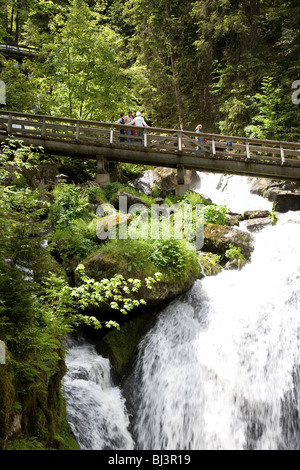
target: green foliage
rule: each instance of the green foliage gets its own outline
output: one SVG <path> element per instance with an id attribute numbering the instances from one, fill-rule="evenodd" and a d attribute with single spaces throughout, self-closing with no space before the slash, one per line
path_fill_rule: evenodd
<path id="1" fill-rule="evenodd" d="M 225 256 L 230 260 L 234 260 L 234 259 L 243 261 L 245 258 L 240 248 L 234 245 L 230 244 L 228 249 L 225 252 Z"/>
<path id="2" fill-rule="evenodd" d="M 217 255 L 217 254 L 201 252 L 199 255 L 199 262 L 202 270 L 202 274 L 206 276 L 212 276 L 217 274 L 221 272 L 222 271 L 221 260 L 221 256 Z"/>
<path id="3" fill-rule="evenodd" d="M 41 106 L 43 110 L 51 111 L 56 115 L 60 115 L 85 119 L 95 119 L 105 121 L 114 120 L 114 116 L 118 116 L 121 108 L 129 109 L 132 103 L 127 75 L 123 65 L 123 55 L 124 47 L 122 39 L 114 30 L 104 23 L 101 17 L 96 11 L 92 11 L 84 0 L 72 0 L 67 13 L 63 11 L 54 16 L 49 24 L 51 33 L 51 41 L 45 44 L 44 51 L 46 58 L 43 69 L 36 64 L 34 78 L 41 88 L 52 90 L 50 96 L 44 93 L 40 95 Z M 47 68 L 50 73 L 46 75 Z"/>
<path id="4" fill-rule="evenodd" d="M 88 198 L 82 194 L 80 188 L 73 185 L 62 183 L 55 188 L 54 193 L 54 202 L 51 207 L 49 216 L 51 221 L 55 227 L 60 229 L 68 227 L 75 219 L 80 219 L 87 220 L 90 214 L 90 208 Z"/>
<path id="5" fill-rule="evenodd" d="M 204 219 L 205 223 L 210 223 L 223 225 L 227 225 L 227 219 L 226 214 L 228 210 L 225 206 L 215 205 L 216 204 L 212 204 L 207 206 L 204 208 Z"/>
<path id="6" fill-rule="evenodd" d="M 99 248 L 98 240 L 96 234 L 96 219 L 89 223 L 81 219 L 70 220 L 68 227 L 57 228 L 52 237 L 53 244 L 51 246 L 51 250 L 57 250 L 63 261 L 65 266 L 67 266 L 69 260 L 75 256 L 77 263 Z"/>
<path id="7" fill-rule="evenodd" d="M 212 203 L 198 193 L 194 191 L 188 191 L 184 194 L 183 203 L 184 204 L 190 204 L 193 208 L 193 209 L 198 205 L 209 205 Z"/>
<path id="8" fill-rule="evenodd" d="M 124 273 L 129 273 L 140 278 L 145 277 L 145 275 L 153 275 L 156 270 L 150 259 L 151 245 L 148 240 L 138 239 L 128 239 L 121 240 L 109 240 L 105 245 L 100 248 L 99 253 L 109 256 L 109 258 L 113 260 L 117 267 L 119 272 Z"/>
<path id="9" fill-rule="evenodd" d="M 130 294 L 138 292 L 141 286 L 141 280 L 130 278 L 126 280 L 122 275 L 117 274 L 110 279 L 105 278 L 100 281 L 96 281 L 88 276 L 85 272 L 85 267 L 79 263 L 76 270 L 79 276 L 79 287 L 70 287 L 66 281 L 54 275 L 50 276 L 43 300 L 47 304 L 47 308 L 60 317 L 62 315 L 67 316 L 70 324 L 74 326 L 83 323 L 98 329 L 102 328 L 103 324 L 107 327 L 120 327 L 115 321 L 107 321 L 103 322 L 92 316 L 83 315 L 81 311 L 92 305 L 100 306 L 103 302 L 108 305 L 113 309 L 125 314 L 141 304 L 145 304 L 144 299 L 138 300 L 130 298 Z M 160 279 L 160 274 L 155 272 L 154 276 L 148 276 L 145 281 L 148 288 L 151 289 L 153 284 Z"/>
<path id="10" fill-rule="evenodd" d="M 294 112 L 294 108 L 291 106 L 290 87 L 290 82 L 284 83 L 282 79 L 277 81 L 273 77 L 268 76 L 263 79 L 260 93 L 256 93 L 253 98 L 255 105 L 256 114 L 252 118 L 252 123 L 244 129 L 247 136 L 265 139 L 286 140 L 296 141 L 298 137 L 298 133 L 296 129 L 300 124 L 298 117 Z"/>
<path id="11" fill-rule="evenodd" d="M 165 240 L 159 240 L 154 243 L 150 258 L 155 266 L 164 273 L 176 277 L 183 278 L 187 276 L 187 273 L 191 272 L 199 271 L 199 265 L 195 251 L 185 240 L 179 240 L 170 238 Z"/>
<path id="12" fill-rule="evenodd" d="M 145 165 L 126 163 L 120 163 L 120 168 L 123 174 L 129 181 L 133 181 L 144 171 L 151 168 L 151 167 Z"/>

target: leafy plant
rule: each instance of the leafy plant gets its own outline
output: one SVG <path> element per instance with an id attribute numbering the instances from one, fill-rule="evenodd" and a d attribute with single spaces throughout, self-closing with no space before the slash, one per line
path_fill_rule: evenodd
<path id="1" fill-rule="evenodd" d="M 223 225 L 227 225 L 227 216 L 226 218 L 227 208 L 224 206 L 212 204 L 207 206 L 204 209 L 204 219 L 205 223 L 210 223 Z"/>
<path id="2" fill-rule="evenodd" d="M 199 269 L 199 265 L 195 251 L 190 246 L 185 240 L 171 239 L 159 240 L 154 244 L 150 257 L 151 260 L 156 267 L 163 272 L 176 277 L 180 277 L 184 278 L 187 274 L 187 272 L 194 271 Z"/>
<path id="3" fill-rule="evenodd" d="M 76 185 L 62 183 L 55 188 L 54 193 L 54 202 L 50 209 L 49 218 L 56 228 L 66 228 L 76 219 L 80 219 L 87 220 L 90 215 L 90 208 L 87 196 L 82 195 L 80 188 L 75 186 Z"/>

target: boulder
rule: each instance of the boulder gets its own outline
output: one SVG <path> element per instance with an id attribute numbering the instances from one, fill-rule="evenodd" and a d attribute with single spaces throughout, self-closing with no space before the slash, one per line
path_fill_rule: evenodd
<path id="1" fill-rule="evenodd" d="M 294 192 L 277 189 L 273 189 L 269 190 L 265 193 L 269 200 L 275 203 L 275 210 L 282 213 L 290 211 L 300 211 L 300 191 L 294 191 Z"/>
<path id="2" fill-rule="evenodd" d="M 108 238 L 116 238 L 116 232 L 117 228 L 124 224 L 128 225 L 133 219 L 133 216 L 130 214 L 125 214 L 120 212 L 115 214 L 111 214 L 105 217 L 100 218 L 97 224 L 97 235 L 100 240 L 105 240 Z"/>
<path id="3" fill-rule="evenodd" d="M 246 220 L 263 218 L 267 218 L 271 216 L 271 213 L 267 210 L 254 210 L 250 211 L 245 211 L 240 219 L 241 220 Z"/>
<path id="4" fill-rule="evenodd" d="M 114 206 L 116 210 L 122 210 L 122 207 L 120 207 L 120 197 L 125 198 L 127 202 L 126 213 L 132 205 L 139 204 L 150 208 L 150 204 L 144 201 L 138 196 L 126 191 L 122 190 L 123 191 L 119 191 L 112 196 L 110 200 L 110 203 Z"/>
<path id="5" fill-rule="evenodd" d="M 233 245 L 239 248 L 241 252 L 244 256 L 247 261 L 250 259 L 253 248 L 253 237 L 247 232 L 241 230 L 234 227 L 225 226 L 216 224 L 205 224 L 204 229 L 204 243 L 203 250 L 209 252 L 224 256 L 226 250 L 230 248 L 230 245 Z"/>
<path id="6" fill-rule="evenodd" d="M 185 281 L 180 282 L 173 278 L 156 282 L 153 286 L 152 290 L 148 289 L 144 280 L 147 275 L 140 275 L 142 282 L 141 287 L 137 293 L 131 293 L 130 297 L 137 300 L 145 300 L 147 304 L 146 308 L 163 307 L 171 300 L 179 295 L 188 291 L 192 286 L 196 279 L 193 274 L 188 275 Z M 125 279 L 132 277 L 136 278 L 140 276 L 128 272 L 128 260 L 124 259 L 116 259 L 111 253 L 101 253 L 97 252 L 85 259 L 82 263 L 85 267 L 85 271 L 88 276 L 98 281 L 104 278 L 110 279 L 116 274 L 121 274 Z M 116 321 L 121 321 L 124 315 L 118 314 L 116 310 L 112 310 L 109 305 L 103 303 L 96 307 L 92 307 L 88 309 L 96 316 L 100 313 L 103 320 L 103 314 L 111 313 Z M 78 279 L 75 279 L 76 284 L 78 285 Z M 107 318 L 111 319 L 111 316 Z"/>
<path id="7" fill-rule="evenodd" d="M 267 198 L 271 202 L 276 203 L 275 210 L 279 212 L 286 212 L 290 210 L 296 211 L 300 210 L 300 190 L 299 183 L 295 182 L 277 181 L 265 179 L 256 179 L 252 184 L 251 189 L 251 193 L 260 195 Z"/>
<path id="8" fill-rule="evenodd" d="M 261 230 L 267 226 L 273 225 L 272 224 L 270 217 L 266 217 L 264 218 L 257 218 L 246 220 L 245 223 L 246 228 L 251 232 L 256 232 Z"/>
<path id="9" fill-rule="evenodd" d="M 156 186 L 160 189 L 160 195 L 165 198 L 169 193 L 174 192 L 177 185 L 177 170 L 169 168 L 162 168 L 160 167 L 153 170 L 147 170 L 140 176 L 135 180 L 134 184 L 137 189 L 141 191 L 147 195 L 151 195 L 153 187 Z M 199 177 L 196 171 L 192 170 L 185 170 L 185 185 L 193 187 L 199 183 Z"/>

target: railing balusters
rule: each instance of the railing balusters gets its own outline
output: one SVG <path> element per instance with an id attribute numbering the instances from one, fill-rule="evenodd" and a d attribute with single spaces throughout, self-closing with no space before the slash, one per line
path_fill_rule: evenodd
<path id="1" fill-rule="evenodd" d="M 0 141 L 4 140 L 8 134 L 19 138 L 23 138 L 30 143 L 31 139 L 35 141 L 34 136 L 41 139 L 41 145 L 46 146 L 47 141 L 62 141 L 65 145 L 69 140 L 70 133 L 75 138 L 78 145 L 100 146 L 102 142 L 107 146 L 109 141 L 112 146 L 119 141 L 119 131 L 116 127 L 116 123 L 109 122 L 87 121 L 49 116 L 15 112 L 2 110 L 0 124 Z M 247 137 L 233 137 L 207 133 L 205 137 L 209 140 L 210 157 L 212 158 L 222 154 L 225 146 L 224 139 L 232 140 L 234 146 L 237 151 L 235 161 L 240 158 L 241 162 L 251 162 L 257 165 L 273 166 L 288 164 L 287 170 L 280 172 L 285 174 L 290 171 L 289 166 L 299 168 L 300 148 L 300 143 L 251 138 Z M 200 135 L 193 132 L 176 129 L 143 128 L 143 135 L 132 140 L 137 141 L 142 139 L 143 147 L 139 146 L 139 150 L 151 148 L 156 155 L 161 149 L 172 156 L 178 152 L 178 157 L 189 157 L 189 153 L 193 154 L 193 148 L 194 138 Z M 272 170 L 267 169 L 266 175 L 273 175 Z M 238 170 L 247 173 L 250 168 Z M 159 157 L 158 162 L 163 163 L 164 159 Z M 216 166 L 216 157 L 211 167 Z M 92 156 L 95 149 L 91 149 Z M 260 174 L 259 168 L 256 173 Z"/>

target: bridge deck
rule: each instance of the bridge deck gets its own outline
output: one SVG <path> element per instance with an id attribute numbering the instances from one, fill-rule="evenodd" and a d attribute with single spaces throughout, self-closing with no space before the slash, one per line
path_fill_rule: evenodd
<path id="1" fill-rule="evenodd" d="M 7 111 L 1 111 L 0 122 L 0 143 L 8 138 L 22 141 L 27 145 L 35 147 L 43 147 L 46 153 L 88 158 L 105 157 L 108 161 L 117 162 L 139 163 L 164 167 L 181 167 L 203 171 L 244 175 L 284 180 L 300 181 L 300 143 L 270 140 L 254 139 L 242 137 L 203 133 L 180 130 L 155 128 L 140 128 L 132 126 L 124 126 L 114 123 L 81 120 Z M 131 129 L 136 131 L 136 136 L 120 134 L 120 129 Z M 226 143 L 229 139 L 232 143 L 232 152 L 228 153 Z M 205 143 L 196 144 L 195 137 L 204 137 Z M 196 151 L 197 144 L 202 146 L 200 150 Z"/>

